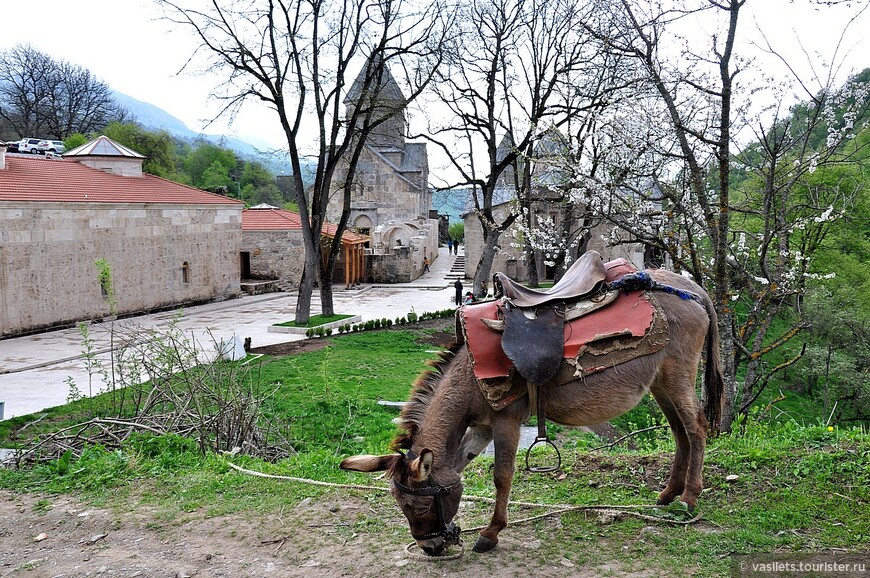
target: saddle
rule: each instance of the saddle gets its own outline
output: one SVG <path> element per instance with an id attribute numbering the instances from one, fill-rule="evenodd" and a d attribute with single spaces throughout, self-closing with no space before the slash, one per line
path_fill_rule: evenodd
<path id="1" fill-rule="evenodd" d="M 562 278 L 551 288 L 544 291 L 540 291 L 525 287 L 502 272 L 495 273 L 496 296 L 500 293 L 515 307 L 523 309 L 529 309 L 552 303 L 566 303 L 578 301 L 601 291 L 607 275 L 607 270 L 600 254 L 595 251 L 588 251 L 574 262 Z"/>
<path id="2" fill-rule="evenodd" d="M 622 258 L 605 264 L 597 252 L 590 251 L 576 261 L 561 280 L 550 290 L 538 291 L 525 287 L 501 273 L 495 274 L 496 290 L 502 292 L 499 300 L 461 307 L 458 315 L 457 332 L 459 340 L 467 343 L 475 374 L 484 393 L 495 409 L 499 409 L 524 389 L 511 379 L 516 372 L 530 384 L 542 386 L 554 381 L 566 381 L 661 349 L 667 342 L 667 325 L 656 312 L 651 296 L 639 290 L 626 293 L 609 289 L 609 284 L 637 270 Z M 566 374 L 566 361 L 572 375 Z"/>

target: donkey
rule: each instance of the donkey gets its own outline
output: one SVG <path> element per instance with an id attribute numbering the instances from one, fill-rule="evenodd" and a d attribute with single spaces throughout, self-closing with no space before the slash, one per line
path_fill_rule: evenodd
<path id="1" fill-rule="evenodd" d="M 344 458 L 340 468 L 365 472 L 386 471 L 391 481 L 391 491 L 408 521 L 415 543 L 428 555 L 439 555 L 447 545 L 459 543 L 459 529 L 454 522 L 462 494 L 461 472 L 493 439 L 495 448 L 494 479 L 496 490 L 495 508 L 490 522 L 480 533 L 473 548 L 474 552 L 487 552 L 498 544 L 498 535 L 508 524 L 507 512 L 521 425 L 531 414 L 527 395 L 498 411 L 493 410 L 479 388 L 465 345 L 456 345 L 431 364 L 432 368 L 419 377 L 399 420 L 401 431 L 390 446 L 396 453 L 381 456 L 361 455 Z M 685 300 L 672 294 L 656 292 L 655 297 L 667 320 L 670 339 L 663 349 L 581 378 L 573 378 L 540 389 L 547 418 L 556 423 L 573 426 L 590 425 L 608 421 L 634 408 L 647 392 L 651 392 L 668 421 L 677 446 L 667 485 L 658 496 L 657 504 L 668 505 L 678 496 L 693 510 L 702 489 L 702 467 L 708 427 L 717 430 L 723 399 L 723 382 L 718 351 L 719 337 L 715 310 L 709 296 L 693 281 L 666 270 L 648 270 L 649 277 L 662 284 L 697 294 L 698 300 Z M 695 384 L 700 358 L 705 351 L 704 409 L 695 394 Z"/>

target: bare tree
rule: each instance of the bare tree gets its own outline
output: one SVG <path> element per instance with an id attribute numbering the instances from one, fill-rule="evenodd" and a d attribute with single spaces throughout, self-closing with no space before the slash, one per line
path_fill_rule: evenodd
<path id="1" fill-rule="evenodd" d="M 500 202 L 496 190 L 510 188 L 523 206 L 528 205 L 530 191 L 529 168 L 517 160 L 532 157 L 538 142 L 547 131 L 559 128 L 602 96 L 609 84 L 590 84 L 591 70 L 606 70 L 579 23 L 595 8 L 595 2 L 578 3 L 572 0 L 475 0 L 461 7 L 457 24 L 461 30 L 446 51 L 448 55 L 433 87 L 436 101 L 452 112 L 447 120 L 431 120 L 427 137 L 441 149 L 458 176 L 444 187 L 465 187 L 473 190 L 474 213 L 482 226 L 484 243 L 482 258 L 476 267 L 472 291 L 482 296 L 501 235 L 517 220 L 515 211 L 499 219 L 492 208 Z"/>
<path id="2" fill-rule="evenodd" d="M 402 111 L 379 105 L 377 99 L 360 98 L 358 105 L 344 110 L 344 101 L 359 70 L 362 81 L 354 88 L 362 95 L 376 95 L 383 84 L 387 66 L 394 72 L 401 71 L 410 102 L 426 87 L 439 62 L 445 31 L 443 8 L 438 3 L 414 4 L 396 0 L 214 0 L 205 8 L 198 2 L 155 0 L 166 8 L 169 20 L 192 29 L 202 42 L 201 48 L 212 70 L 225 72 L 227 81 L 213 93 L 225 103 L 220 114 L 234 115 L 248 99 L 265 103 L 274 111 L 285 135 L 303 229 L 305 264 L 297 301 L 296 322 L 308 321 L 314 281 L 318 281 L 323 314 L 333 314 L 332 274 L 350 213 L 350 196 L 357 164 L 369 134 Z M 324 250 L 320 240 L 330 196 L 335 191 L 345 199 L 334 241 Z M 302 179 L 306 157 L 314 160 L 313 184 L 306 189 Z"/>
<path id="3" fill-rule="evenodd" d="M 0 98 L 5 104 L 0 106 L 0 118 L 7 126 L 6 131 L 21 136 L 46 137 L 62 139 L 76 133 L 86 134 L 100 130 L 113 120 L 124 120 L 128 113 L 116 103 L 109 87 L 94 77 L 88 70 L 64 61 L 58 61 L 28 45 L 18 45 L 0 55 Z"/>

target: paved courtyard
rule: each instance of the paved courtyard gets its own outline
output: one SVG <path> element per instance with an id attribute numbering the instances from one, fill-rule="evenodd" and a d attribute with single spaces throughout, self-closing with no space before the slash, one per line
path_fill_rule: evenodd
<path id="1" fill-rule="evenodd" d="M 87 393 L 88 375 L 83 354 L 82 339 L 77 329 L 70 328 L 27 336 L 0 340 L 0 402 L 4 403 L 3 419 L 27 414 L 65 403 L 70 390 L 68 382 L 71 377 L 82 392 Z M 178 327 L 198 342 L 203 350 L 214 350 L 213 342 L 250 337 L 253 348 L 302 339 L 303 336 L 268 332 L 272 324 L 294 319 L 296 293 L 273 293 L 184 308 Z M 456 258 L 442 248 L 430 271 L 414 282 L 394 285 L 363 285 L 360 289 L 345 290 L 336 287 L 334 302 L 336 312 L 361 315 L 363 320 L 406 316 L 411 309 L 418 313 L 446 309 L 453 305 L 454 288 L 446 276 Z M 146 329 L 167 328 L 178 312 L 168 311 L 116 321 L 116 330 L 136 326 Z M 90 333 L 100 360 L 107 365 L 110 353 L 110 324 L 99 323 L 90 325 Z M 319 313 L 319 299 L 316 290 L 312 300 L 312 314 Z"/>

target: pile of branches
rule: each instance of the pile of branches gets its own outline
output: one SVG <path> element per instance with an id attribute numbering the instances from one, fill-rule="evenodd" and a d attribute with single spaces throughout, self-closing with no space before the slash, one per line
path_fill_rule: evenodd
<path id="1" fill-rule="evenodd" d="M 295 452 L 284 439 L 278 425 L 264 415 L 263 404 L 275 396 L 279 387 L 261 383 L 259 365 L 226 360 L 223 355 L 231 344 L 216 341 L 210 334 L 211 348 L 204 347 L 177 328 L 177 318 L 166 331 L 146 330 L 134 325 L 123 326 L 118 324 L 109 330 L 110 347 L 100 353 L 86 327 L 80 327 L 89 382 L 97 381 L 105 403 L 97 404 L 88 419 L 36 437 L 13 457 L 16 466 L 57 459 L 69 452 L 74 457 L 80 457 L 85 448 L 98 445 L 110 449 L 120 449 L 133 435 L 146 434 L 160 436 L 172 434 L 195 440 L 200 451 L 242 453 L 269 460 L 277 460 Z M 70 382 L 71 398 L 83 397 L 77 384 Z"/>

